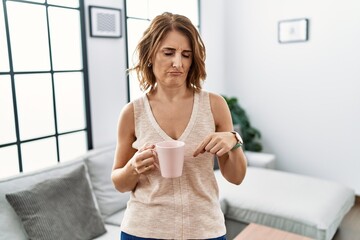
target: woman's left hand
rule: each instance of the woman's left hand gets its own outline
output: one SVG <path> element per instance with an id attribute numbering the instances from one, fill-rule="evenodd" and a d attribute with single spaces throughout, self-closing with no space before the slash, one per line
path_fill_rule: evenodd
<path id="1" fill-rule="evenodd" d="M 195 151 L 193 155 L 195 157 L 199 155 L 200 153 L 209 152 L 213 154 L 215 154 L 220 157 L 225 154 L 227 153 L 233 148 L 237 141 L 233 133 L 229 132 L 214 132 L 216 133 L 212 133 L 205 137 L 205 138 L 198 146 Z"/>

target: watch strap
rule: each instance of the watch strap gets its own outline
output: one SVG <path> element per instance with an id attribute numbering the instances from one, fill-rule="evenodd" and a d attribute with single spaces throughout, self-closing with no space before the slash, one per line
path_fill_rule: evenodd
<path id="1" fill-rule="evenodd" d="M 243 142 L 241 138 L 240 134 L 235 131 L 231 131 L 232 135 L 233 133 L 234 135 L 237 140 L 236 144 L 234 146 L 231 150 L 231 151 L 236 149 L 242 146 L 243 144 Z"/>
<path id="2" fill-rule="evenodd" d="M 240 143 L 236 143 L 235 146 L 229 151 L 232 151 L 242 146 L 242 144 Z"/>

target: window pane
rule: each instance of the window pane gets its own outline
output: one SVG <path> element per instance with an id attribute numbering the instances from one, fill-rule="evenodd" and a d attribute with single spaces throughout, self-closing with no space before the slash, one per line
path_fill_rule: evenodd
<path id="1" fill-rule="evenodd" d="M 0 4 L 0 72 L 9 72 L 9 68 L 8 53 L 7 43 L 6 34 L 4 17 L 3 12 L 3 1 L 1 1 Z"/>
<path id="2" fill-rule="evenodd" d="M 59 136 L 59 145 L 60 161 L 62 162 L 72 160 L 87 152 L 87 142 L 86 133 L 87 132 L 83 131 L 81 132 L 80 132 L 69 134 Z"/>
<path id="3" fill-rule="evenodd" d="M 17 147 L 15 146 L 8 146 L 10 147 L 6 147 L 0 148 L 0 167 L 1 165 L 0 172 L 0 178 L 6 177 L 20 173 L 19 172 L 18 158 Z"/>
<path id="4" fill-rule="evenodd" d="M 0 75 L 0 144 L 15 142 L 16 140 L 15 128 L 14 119 L 13 102 L 11 85 L 10 76 L 6 75 Z"/>
<path id="5" fill-rule="evenodd" d="M 22 0 L 20 1 L 24 1 L 27 2 L 25 1 L 30 2 L 43 3 L 45 3 L 45 0 Z"/>
<path id="6" fill-rule="evenodd" d="M 195 26 L 199 25 L 198 12 L 198 1 L 190 0 L 169 0 L 165 1 L 161 0 L 149 0 L 149 13 L 150 19 L 152 19 L 156 16 L 166 11 L 174 13 L 183 15 L 189 18 Z"/>
<path id="7" fill-rule="evenodd" d="M 78 70 L 82 69 L 83 65 L 82 60 L 81 29 L 80 24 L 80 15 L 78 10 L 60 8 L 56 7 L 49 7 L 49 15 L 51 42 L 52 52 L 53 70 Z"/>
<path id="8" fill-rule="evenodd" d="M 128 28 L 128 51 L 129 67 L 133 66 L 134 65 L 132 64 L 137 62 L 137 57 L 136 53 L 134 56 L 134 53 L 136 46 L 141 38 L 146 28 L 149 26 L 150 22 L 146 20 L 129 19 L 127 20 Z M 135 72 L 130 72 L 129 79 L 129 85 L 131 101 L 132 100 L 136 98 L 142 94 L 142 92 L 139 87 L 139 83 Z"/>
<path id="9" fill-rule="evenodd" d="M 133 54 L 138 43 L 143 35 L 144 32 L 149 25 L 151 21 L 144 20 L 132 19 L 128 19 L 127 22 L 128 42 L 128 58 L 130 63 L 130 67 L 134 65 L 132 64 L 137 62 L 137 59 L 132 58 L 137 56 Z"/>
<path id="10" fill-rule="evenodd" d="M 46 15 L 45 6 L 19 2 L 7 1 L 7 7 L 8 13 L 12 52 L 14 71 L 43 71 L 50 70 L 48 39 Z"/>
<path id="11" fill-rule="evenodd" d="M 86 127 L 85 120 L 85 109 L 84 96 L 83 77 L 82 73 L 60 73 L 54 74 L 57 116 L 58 129 L 59 133 L 76 130 L 82 129 Z"/>
<path id="12" fill-rule="evenodd" d="M 138 18 L 149 19 L 149 15 L 148 10 L 149 9 L 148 4 L 148 0 L 129 0 L 125 2 L 127 3 L 126 4 L 127 16 L 130 17 Z M 142 7 L 139 7 L 140 6 Z"/>
<path id="13" fill-rule="evenodd" d="M 56 142 L 55 138 L 47 138 L 49 139 L 44 139 L 36 141 L 21 144 L 22 158 L 23 168 L 23 172 L 26 172 L 36 170 L 57 164 L 57 157 Z"/>
<path id="14" fill-rule="evenodd" d="M 20 136 L 21 140 L 29 139 L 49 135 L 55 133 L 54 122 L 54 117 L 52 93 L 51 74 L 27 74 L 19 75 L 19 74 L 15 76 L 15 80 L 17 104 L 19 118 Z"/>
<path id="15" fill-rule="evenodd" d="M 129 86 L 130 96 L 130 100 L 134 100 L 139 97 L 144 93 L 140 88 L 139 82 L 138 80 L 135 72 L 131 72 L 129 75 Z"/>
<path id="16" fill-rule="evenodd" d="M 48 0 L 47 3 L 50 4 L 62 6 L 73 7 L 75 8 L 79 7 L 79 1 L 77 0 L 65 0 L 67 1 L 61 0 Z"/>

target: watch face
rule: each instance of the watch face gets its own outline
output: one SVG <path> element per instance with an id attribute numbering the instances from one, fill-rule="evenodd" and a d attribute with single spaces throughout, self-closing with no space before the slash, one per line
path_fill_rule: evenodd
<path id="1" fill-rule="evenodd" d="M 240 142 L 242 145 L 242 139 L 240 135 L 238 135 L 240 134 L 235 131 L 232 131 L 232 132 L 235 136 L 239 144 Z"/>

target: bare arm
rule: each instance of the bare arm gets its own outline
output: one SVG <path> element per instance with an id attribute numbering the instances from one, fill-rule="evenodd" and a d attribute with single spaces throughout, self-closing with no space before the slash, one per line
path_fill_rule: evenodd
<path id="1" fill-rule="evenodd" d="M 132 143 L 136 140 L 135 135 L 135 130 L 134 113 L 133 104 L 129 103 L 124 108 L 121 113 L 118 121 L 117 144 L 115 152 L 113 168 L 111 176 L 114 186 L 118 191 L 123 192 L 132 191 L 136 186 L 141 174 L 144 174 L 148 171 L 153 169 L 154 167 L 155 156 L 152 150 L 155 146 L 145 146 L 138 151 L 132 147 Z"/>
<path id="2" fill-rule="evenodd" d="M 240 184 L 244 178 L 246 173 L 246 158 L 242 149 L 242 148 L 231 150 L 237 141 L 233 133 L 230 133 L 233 129 L 232 121 L 230 112 L 225 100 L 219 95 L 214 94 L 210 93 L 210 97 L 211 107 L 213 114 L 216 127 L 216 132 L 208 135 L 202 142 L 198 147 L 193 156 L 195 156 L 206 151 L 217 155 L 219 159 L 219 164 L 220 170 L 225 179 L 234 184 Z"/>

